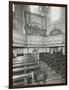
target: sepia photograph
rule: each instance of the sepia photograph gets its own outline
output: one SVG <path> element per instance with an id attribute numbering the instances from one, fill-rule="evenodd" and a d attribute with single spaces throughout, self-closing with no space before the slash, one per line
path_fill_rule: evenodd
<path id="1" fill-rule="evenodd" d="M 9 4 L 9 88 L 17 88 L 32 87 L 47 86 L 66 85 L 67 83 L 67 5 L 59 4 L 34 3 L 30 2 L 15 2 L 10 1 Z"/>

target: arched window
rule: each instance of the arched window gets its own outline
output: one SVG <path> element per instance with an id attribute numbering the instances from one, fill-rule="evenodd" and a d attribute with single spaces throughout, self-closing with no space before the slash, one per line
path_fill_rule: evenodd
<path id="1" fill-rule="evenodd" d="M 52 36 L 62 34 L 62 32 L 58 29 L 53 29 L 50 33 L 49 35 Z"/>

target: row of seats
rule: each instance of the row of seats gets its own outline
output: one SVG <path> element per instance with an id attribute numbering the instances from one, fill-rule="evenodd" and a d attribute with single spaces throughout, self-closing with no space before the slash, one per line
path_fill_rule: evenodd
<path id="1" fill-rule="evenodd" d="M 64 78 L 65 71 L 64 67 L 65 69 L 65 63 L 64 56 L 62 52 L 56 52 L 52 54 L 48 53 L 40 53 L 39 56 L 40 60 L 42 60 L 47 64 L 54 70 Z"/>
<path id="2" fill-rule="evenodd" d="M 15 58 L 19 56 L 23 56 L 27 54 L 21 53 L 17 53 L 15 56 L 13 53 L 13 58 Z M 28 53 L 28 55 L 31 55 L 31 53 Z"/>
<path id="3" fill-rule="evenodd" d="M 17 56 L 13 61 L 13 86 L 16 87 L 20 85 L 23 85 L 33 83 L 31 84 L 36 83 L 43 81 L 41 82 L 45 83 L 46 81 L 46 73 L 41 69 L 41 65 L 37 63 L 37 62 L 32 55 L 26 55 L 22 56 Z"/>

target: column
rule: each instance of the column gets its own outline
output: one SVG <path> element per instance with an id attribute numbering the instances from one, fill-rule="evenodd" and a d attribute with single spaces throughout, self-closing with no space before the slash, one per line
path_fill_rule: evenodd
<path id="1" fill-rule="evenodd" d="M 29 54 L 29 48 L 27 46 L 27 54 Z"/>

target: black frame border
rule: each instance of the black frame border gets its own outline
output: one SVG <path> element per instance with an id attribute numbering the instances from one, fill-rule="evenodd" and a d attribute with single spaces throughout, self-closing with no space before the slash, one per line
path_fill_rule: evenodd
<path id="1" fill-rule="evenodd" d="M 67 85 L 67 4 L 58 4 L 48 3 L 44 3 L 36 2 L 38 3 L 34 2 L 28 2 L 14 1 L 9 1 L 9 87 L 10 89 L 19 88 L 26 88 L 37 87 L 41 87 L 54 86 L 60 86 Z M 12 10 L 12 4 L 16 4 L 25 5 L 36 5 L 47 6 L 45 5 L 50 6 L 61 7 L 65 7 L 65 65 L 66 63 L 65 68 L 65 83 L 51 84 L 47 84 L 39 85 L 41 84 L 37 85 L 26 85 L 22 86 L 24 85 L 17 87 L 13 87 L 13 83 L 12 76 L 13 76 L 12 69 L 12 62 L 13 64 L 12 59 L 13 55 L 12 54 L 12 48 L 13 50 L 12 43 L 13 45 L 12 38 L 12 31 L 13 33 L 12 29 L 13 25 L 13 19 L 12 21 L 13 17 L 12 13 L 13 15 Z M 20 48 L 21 48 L 21 47 L 20 46 Z"/>

